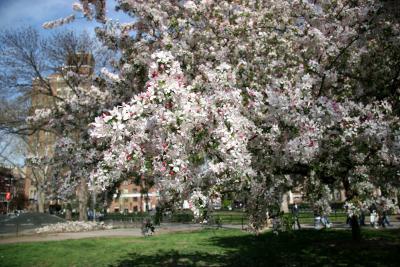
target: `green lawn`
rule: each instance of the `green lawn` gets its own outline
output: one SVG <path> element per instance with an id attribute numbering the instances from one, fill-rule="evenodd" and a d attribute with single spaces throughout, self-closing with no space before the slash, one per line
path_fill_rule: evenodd
<path id="1" fill-rule="evenodd" d="M 144 238 L 106 238 L 30 243 L 0 245 L 0 266 L 7 266 L 280 266 L 399 266 L 400 244 L 400 230 L 367 230 L 363 229 L 364 239 L 361 243 L 352 243 L 350 231 L 342 230 L 300 231 L 276 236 L 270 232 L 257 236 L 252 235 L 236 230 L 204 230 L 195 232 L 167 234 Z"/>
<path id="2" fill-rule="evenodd" d="M 222 224 L 226 224 L 247 225 L 248 221 L 248 215 L 244 212 L 240 210 L 235 210 L 231 211 L 225 210 L 214 210 L 211 215 L 213 219 L 211 220 L 214 222 L 218 219 Z M 125 222 L 132 222 L 141 223 L 143 219 L 149 216 L 147 213 L 129 214 L 126 215 L 118 213 L 110 213 L 104 218 L 108 223 L 111 220 Z M 180 211 L 173 214 L 169 217 L 164 218 L 164 222 L 176 222 L 189 223 L 193 222 L 194 217 L 191 211 L 184 210 L 186 211 Z M 301 212 L 299 215 L 300 223 L 305 224 L 314 224 L 314 214 L 310 212 Z M 333 213 L 329 216 L 330 222 L 340 222 L 345 223 L 347 215 L 343 212 L 338 212 L 337 214 Z M 289 216 L 288 212 L 285 216 Z"/>
<path id="3" fill-rule="evenodd" d="M 347 215 L 344 213 L 337 213 L 336 215 L 332 213 L 332 214 L 329 215 L 329 219 L 331 223 L 345 223 L 347 218 Z M 310 213 L 300 213 L 299 215 L 299 219 L 300 223 L 309 224 L 314 224 L 314 214 Z"/>
<path id="4" fill-rule="evenodd" d="M 247 215 L 243 212 L 239 211 L 214 211 L 211 216 L 217 217 L 221 220 L 222 224 L 242 224 L 247 225 L 248 221 Z M 299 220 L 301 224 L 314 224 L 314 214 L 310 212 L 303 212 L 299 214 Z M 329 217 L 330 222 L 335 223 L 345 223 L 346 221 L 347 216 L 345 213 L 341 212 L 342 213 L 335 213 L 337 214 L 332 213 Z M 289 216 L 289 214 L 285 214 L 285 216 Z"/>
<path id="5" fill-rule="evenodd" d="M 246 214 L 244 212 L 240 211 L 214 211 L 211 215 L 215 218 L 219 218 L 222 224 L 238 224 L 238 225 L 243 223 L 245 226 L 248 222 L 248 219 Z"/>

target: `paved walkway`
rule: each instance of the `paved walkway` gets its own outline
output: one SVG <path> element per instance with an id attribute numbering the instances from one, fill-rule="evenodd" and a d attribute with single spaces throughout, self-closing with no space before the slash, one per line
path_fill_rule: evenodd
<path id="1" fill-rule="evenodd" d="M 22 232 L 18 236 L 9 234 L 5 235 L 0 235 L 0 244 L 18 243 L 25 242 L 32 242 L 55 241 L 76 239 L 110 237 L 141 237 L 142 235 L 140 228 L 119 228 L 121 229 L 101 230 L 85 232 L 67 233 L 37 234 L 34 231 L 30 230 Z M 155 235 L 174 232 L 185 231 L 191 231 L 203 229 L 207 227 L 199 224 L 163 224 L 160 226 L 156 227 Z M 336 223 L 332 225 L 334 229 L 350 229 L 349 226 L 343 223 Z M 222 228 L 231 229 L 242 229 L 241 225 L 222 225 Z M 400 222 L 392 222 L 392 226 L 387 229 L 400 228 Z M 302 224 L 302 229 L 314 229 L 314 225 L 308 224 Z M 365 226 L 366 228 L 370 228 L 370 226 Z"/>
<path id="2" fill-rule="evenodd" d="M 90 231 L 86 232 L 64 233 L 37 234 L 32 230 L 21 232 L 18 236 L 9 234 L 5 235 L 0 235 L 0 244 L 14 243 L 27 242 L 50 241 L 64 240 L 73 239 L 94 238 L 99 237 L 142 237 L 141 228 L 119 228 L 121 229 L 102 230 Z M 163 224 L 156 228 L 156 235 L 165 233 L 183 231 L 191 231 L 198 230 L 203 228 L 203 226 L 195 224 Z"/>

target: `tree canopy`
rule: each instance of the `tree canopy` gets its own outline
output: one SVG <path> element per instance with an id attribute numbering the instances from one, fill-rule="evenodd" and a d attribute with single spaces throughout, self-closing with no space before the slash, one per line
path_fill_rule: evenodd
<path id="1" fill-rule="evenodd" d="M 105 25 L 96 29 L 97 35 L 104 44 L 121 55 L 115 66 L 116 72 L 103 71 L 107 78 L 107 92 L 135 92 L 113 102 L 116 106 L 95 119 L 91 125 L 90 136 L 98 157 L 97 167 L 91 169 L 90 183 L 104 189 L 118 179 L 134 176 L 155 182 L 166 201 L 191 198 L 194 210 L 218 192 L 235 191 L 246 196 L 249 214 L 255 231 L 261 227 L 268 210 L 280 203 L 283 192 L 303 184 L 315 206 L 323 212 L 329 209 L 328 200 L 331 188 L 344 187 L 351 214 L 357 214 L 362 206 L 384 200 L 387 207 L 398 190 L 400 141 L 399 122 L 400 27 L 398 14 L 391 9 L 390 1 L 368 0 L 345 1 L 259 0 L 216 1 L 210 0 L 182 1 L 152 1 L 118 0 L 118 9 L 132 16 L 132 23 L 119 23 L 106 17 L 104 0 L 82 0 L 73 7 L 90 19 L 94 17 Z M 48 29 L 69 21 L 62 19 L 44 24 Z M 94 90 L 86 92 L 91 95 L 99 91 Z"/>

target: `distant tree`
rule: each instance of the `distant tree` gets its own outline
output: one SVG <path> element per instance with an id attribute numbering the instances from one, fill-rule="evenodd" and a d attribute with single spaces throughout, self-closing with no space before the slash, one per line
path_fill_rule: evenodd
<path id="1" fill-rule="evenodd" d="M 78 35 L 72 32 L 60 32 L 44 38 L 31 28 L 25 28 L 16 30 L 6 30 L 0 34 L 0 68 L 2 72 L 0 79 L 0 92 L 2 99 L 0 122 L 0 130 L 8 134 L 14 134 L 23 140 L 26 145 L 27 161 L 31 168 L 31 176 L 38 191 L 39 211 L 44 212 L 44 197 L 60 193 L 71 196 L 78 190 L 81 219 L 86 219 L 86 211 L 88 194 L 87 183 L 87 175 L 82 167 L 82 153 L 70 150 L 65 158 L 58 157 L 58 141 L 68 139 L 72 150 L 77 143 L 82 150 L 82 144 L 87 144 L 87 125 L 106 107 L 108 99 L 104 97 L 101 87 L 105 80 L 97 79 L 90 73 L 99 72 L 100 68 L 106 66 L 113 54 L 107 49 L 100 45 L 96 40 L 85 33 Z M 71 183 L 68 192 L 54 187 L 64 181 L 66 176 Z M 97 63 L 92 70 L 90 64 L 85 58 L 86 57 Z M 71 163 L 75 156 L 76 161 Z"/>

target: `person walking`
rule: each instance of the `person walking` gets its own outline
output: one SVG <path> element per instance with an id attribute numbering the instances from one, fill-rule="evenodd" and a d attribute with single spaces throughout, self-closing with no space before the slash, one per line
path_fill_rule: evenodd
<path id="1" fill-rule="evenodd" d="M 155 230 L 155 228 L 153 224 L 152 223 L 150 218 L 146 218 L 142 223 L 142 232 L 143 236 L 150 236 L 154 234 Z"/>
<path id="2" fill-rule="evenodd" d="M 382 227 L 384 227 L 385 229 L 386 225 L 388 226 L 391 226 L 388 216 L 388 212 L 387 210 L 383 210 L 382 215 L 381 223 Z"/>
<path id="3" fill-rule="evenodd" d="M 378 228 L 377 223 L 377 215 L 376 210 L 373 210 L 370 214 L 370 221 L 371 227 L 378 229 L 376 228 Z"/>
<path id="4" fill-rule="evenodd" d="M 294 228 L 295 228 L 297 224 L 298 229 L 301 229 L 301 226 L 299 220 L 299 205 L 298 207 L 297 202 L 295 202 L 292 208 L 292 213 L 294 220 L 294 226 L 293 224 Z"/>
<path id="5" fill-rule="evenodd" d="M 329 228 L 331 227 L 331 223 L 330 222 L 327 214 L 323 213 L 323 215 L 321 217 L 321 222 L 325 228 Z"/>

